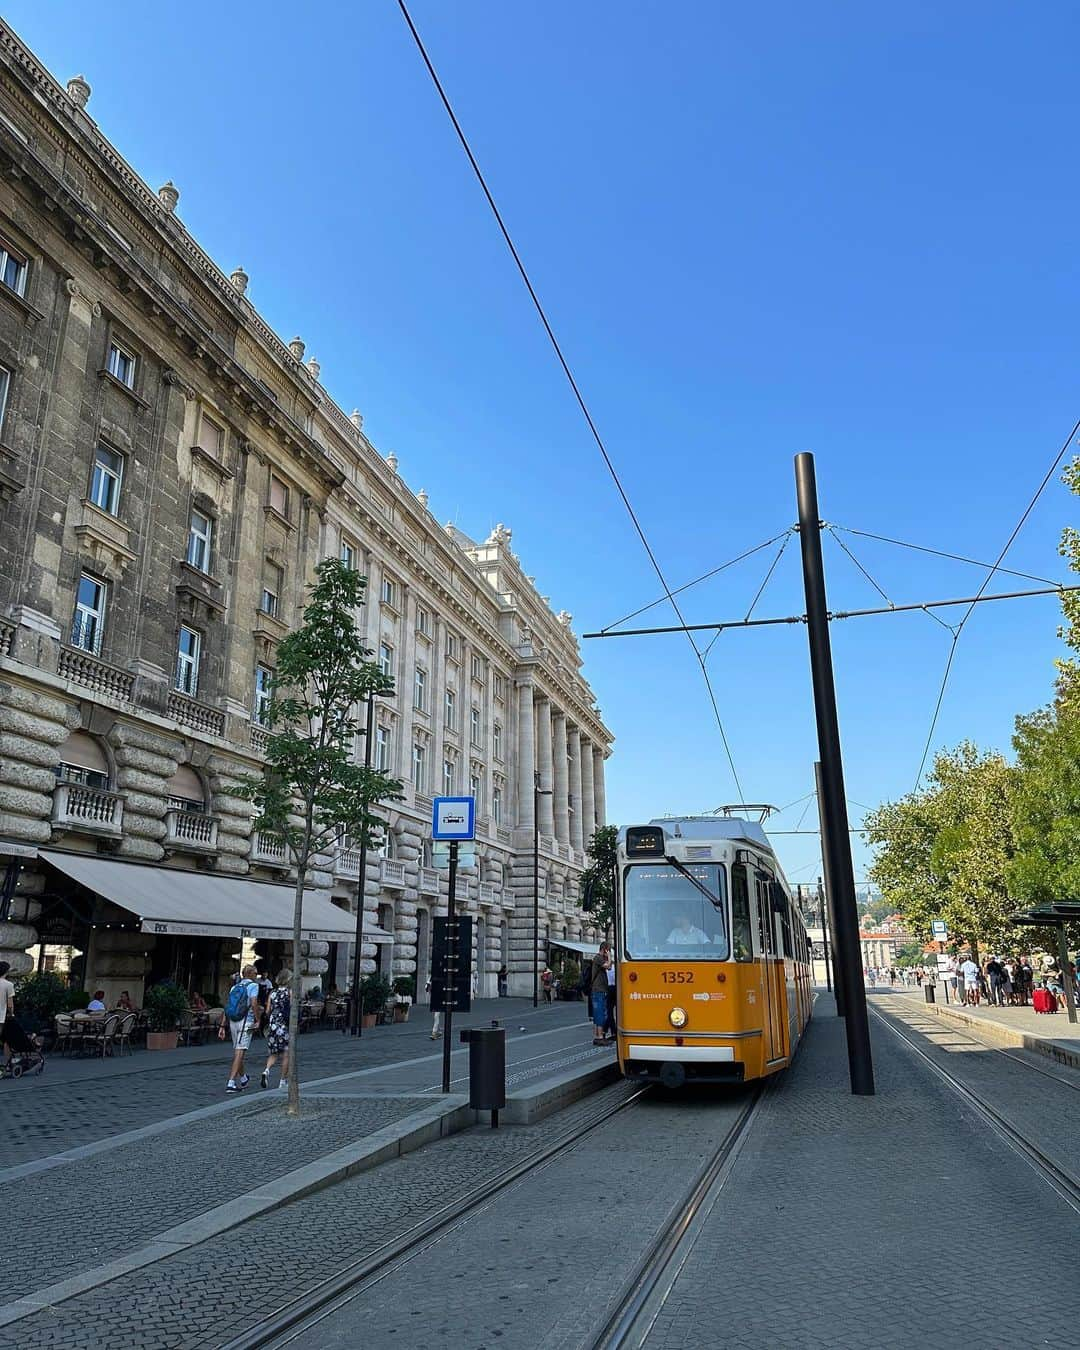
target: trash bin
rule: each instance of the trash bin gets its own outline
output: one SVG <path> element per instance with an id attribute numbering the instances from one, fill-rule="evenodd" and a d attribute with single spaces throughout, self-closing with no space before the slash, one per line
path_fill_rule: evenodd
<path id="1" fill-rule="evenodd" d="M 924 982 L 923 986 L 925 1003 L 930 1004 L 935 1004 L 935 989 L 932 984 Z"/>
<path id="2" fill-rule="evenodd" d="M 498 1111 L 506 1106 L 505 1067 L 505 1029 L 495 1020 L 488 1028 L 475 1027 L 463 1029 L 460 1034 L 461 1042 L 469 1046 L 470 1109 L 492 1111 L 491 1128 L 498 1127 Z"/>

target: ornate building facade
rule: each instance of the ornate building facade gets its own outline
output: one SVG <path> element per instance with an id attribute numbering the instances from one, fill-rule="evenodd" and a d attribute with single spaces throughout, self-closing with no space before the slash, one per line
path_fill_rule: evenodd
<path id="1" fill-rule="evenodd" d="M 432 795 L 473 793 L 477 798 L 478 842 L 457 897 L 474 915 L 481 992 L 494 994 L 497 969 L 508 966 L 512 993 L 532 988 L 534 834 L 540 853 L 540 946 L 592 937 L 577 903 L 585 844 L 604 816 L 604 766 L 613 740 L 598 712 L 566 612 L 556 614 L 522 570 L 504 526 L 479 543 L 433 517 L 424 491 L 413 492 L 364 434 L 361 413 L 345 414 L 328 395 L 302 341 L 281 342 L 252 307 L 242 268 L 225 277 L 179 221 L 174 184 L 151 191 L 104 137 L 88 111 L 91 89 L 80 76 L 62 87 L 0 23 L 0 950 L 24 970 L 40 938 L 77 947 L 86 983 L 138 993 L 145 981 L 167 974 L 205 988 L 220 985 L 245 936 L 275 942 L 289 870 L 275 843 L 252 833 L 250 808 L 232 789 L 261 765 L 267 681 L 320 557 L 340 556 L 369 578 L 360 621 L 373 656 L 396 678 L 396 695 L 378 704 L 372 758 L 405 782 L 405 799 L 388 811 L 384 845 L 366 868 L 364 965 L 426 977 L 433 915 L 446 908 L 446 879 L 429 841 Z M 358 854 L 344 838 L 314 877 L 307 973 L 341 985 L 349 970 L 348 913 L 357 904 Z"/>

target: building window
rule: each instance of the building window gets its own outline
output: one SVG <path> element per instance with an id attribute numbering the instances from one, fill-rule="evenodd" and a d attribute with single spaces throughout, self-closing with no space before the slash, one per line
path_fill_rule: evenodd
<path id="1" fill-rule="evenodd" d="M 431 629 L 431 617 L 429 611 L 422 607 L 418 607 L 416 613 L 416 623 L 417 631 L 425 635 L 430 635 Z"/>
<path id="2" fill-rule="evenodd" d="M 500 723 L 496 722 L 493 724 L 492 741 L 494 758 L 502 760 L 502 728 Z"/>
<path id="3" fill-rule="evenodd" d="M 382 579 L 380 595 L 381 602 L 392 607 L 396 605 L 396 585 L 394 581 L 388 578 Z"/>
<path id="4" fill-rule="evenodd" d="M 426 710 L 426 683 L 427 679 L 426 672 L 423 667 L 417 665 L 415 669 L 414 690 L 414 709 L 422 712 Z"/>
<path id="5" fill-rule="evenodd" d="M 482 658 L 474 654 L 471 665 L 472 680 L 482 683 L 484 678 L 484 667 Z"/>
<path id="6" fill-rule="evenodd" d="M 96 452 L 92 478 L 90 497 L 92 503 L 109 514 L 118 515 L 124 466 L 123 456 L 103 446 L 99 446 Z"/>
<path id="7" fill-rule="evenodd" d="M 6 407 L 10 388 L 11 374 L 8 369 L 0 366 L 0 430 L 2 430 L 3 423 L 6 416 Z"/>
<path id="8" fill-rule="evenodd" d="M 186 558 L 187 563 L 204 573 L 209 573 L 210 569 L 211 548 L 213 521 L 203 513 L 193 509 L 190 518 L 188 544 Z"/>
<path id="9" fill-rule="evenodd" d="M 506 684 L 505 677 L 500 674 L 496 673 L 493 678 L 493 691 L 495 699 L 501 701 L 505 701 Z"/>
<path id="10" fill-rule="evenodd" d="M 475 813 L 478 817 L 482 812 L 482 781 L 479 773 L 473 773 L 470 777 L 470 792 L 474 799 L 475 807 Z"/>
<path id="11" fill-rule="evenodd" d="M 419 792 L 425 792 L 426 776 L 426 748 L 419 743 L 413 745 L 412 776 L 415 790 Z"/>
<path id="12" fill-rule="evenodd" d="M 443 795 L 448 796 L 454 796 L 455 780 L 455 767 L 453 759 L 446 759 L 443 765 Z"/>
<path id="13" fill-rule="evenodd" d="M 174 687 L 177 691 L 195 697 L 198 687 L 199 666 L 201 651 L 201 639 L 199 634 L 186 626 L 180 626 Z"/>
<path id="14" fill-rule="evenodd" d="M 379 668 L 384 677 L 393 678 L 394 653 L 392 646 L 384 642 L 379 646 Z"/>
<path id="15" fill-rule="evenodd" d="M 284 577 L 282 568 L 267 561 L 264 565 L 264 580 L 260 603 L 260 611 L 272 617 L 278 618 Z"/>
<path id="16" fill-rule="evenodd" d="M 375 748 L 375 767 L 382 771 L 388 771 L 390 766 L 391 736 L 390 729 L 385 726 L 380 726 L 376 729 Z"/>
<path id="17" fill-rule="evenodd" d="M 220 458 L 224 437 L 223 429 L 204 413 L 201 419 L 199 439 L 200 448 L 216 458 Z"/>
<path id="18" fill-rule="evenodd" d="M 496 826 L 501 825 L 502 819 L 502 795 L 501 788 L 496 787 L 493 789 L 492 804 L 492 814 L 493 820 Z"/>
<path id="19" fill-rule="evenodd" d="M 80 578 L 71 635 L 71 645 L 96 655 L 100 653 L 104 632 L 107 596 L 105 584 L 84 573 Z"/>
<path id="20" fill-rule="evenodd" d="M 268 726 L 271 700 L 271 684 L 273 677 L 273 672 L 268 668 L 262 665 L 257 665 L 255 673 L 255 688 L 253 714 L 254 721 L 261 726 Z"/>
<path id="21" fill-rule="evenodd" d="M 282 479 L 271 473 L 269 488 L 269 506 L 283 517 L 288 517 L 289 497 L 289 487 Z"/>
<path id="22" fill-rule="evenodd" d="M 451 730 L 456 730 L 456 694 L 453 689 L 447 688 L 445 695 L 445 726 Z"/>
<path id="23" fill-rule="evenodd" d="M 107 365 L 108 373 L 120 382 L 130 389 L 134 389 L 136 362 L 136 357 L 130 352 L 116 342 L 112 342 L 109 347 Z"/>
<path id="24" fill-rule="evenodd" d="M 473 745 L 481 745 L 481 714 L 479 708 L 474 706 L 470 712 L 470 740 Z"/>
<path id="25" fill-rule="evenodd" d="M 459 652 L 459 638 L 454 634 L 448 633 L 446 639 L 446 655 L 449 660 L 457 661 Z"/>
<path id="26" fill-rule="evenodd" d="M 25 294 L 28 265 L 25 257 L 16 253 L 4 242 L 0 240 L 0 281 L 10 289 L 20 296 Z"/>
<path id="27" fill-rule="evenodd" d="M 354 545 L 342 538 L 340 548 L 340 560 L 344 567 L 350 571 L 357 571 L 357 551 Z"/>

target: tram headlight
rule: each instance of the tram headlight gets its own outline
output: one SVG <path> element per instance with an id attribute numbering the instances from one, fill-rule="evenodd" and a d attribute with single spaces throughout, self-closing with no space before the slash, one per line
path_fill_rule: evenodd
<path id="1" fill-rule="evenodd" d="M 675 1028 L 681 1028 L 685 1026 L 687 1022 L 687 1013 L 682 1007 L 676 1006 L 671 1009 L 669 1013 L 669 1022 Z"/>

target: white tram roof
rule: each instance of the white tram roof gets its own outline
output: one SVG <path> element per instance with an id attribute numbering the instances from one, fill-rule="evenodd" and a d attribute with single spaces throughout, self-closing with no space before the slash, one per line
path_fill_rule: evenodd
<path id="1" fill-rule="evenodd" d="M 724 840 L 741 840 L 773 852 L 773 847 L 762 824 L 739 817 L 706 815 L 702 816 L 671 816 L 652 819 L 645 823 L 663 828 L 666 836 L 673 839 L 705 841 Z M 625 827 L 619 831 L 619 843 L 625 843 Z"/>

